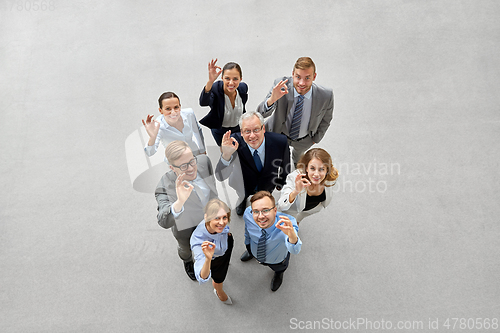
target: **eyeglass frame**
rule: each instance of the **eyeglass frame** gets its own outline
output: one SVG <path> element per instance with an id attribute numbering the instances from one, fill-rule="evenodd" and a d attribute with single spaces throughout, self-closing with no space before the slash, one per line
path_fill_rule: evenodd
<path id="1" fill-rule="evenodd" d="M 259 134 L 263 129 L 264 125 L 261 125 L 261 127 L 257 129 L 258 128 L 251 130 L 247 130 L 241 132 L 246 135 L 250 135 L 253 131 L 254 134 Z"/>
<path id="2" fill-rule="evenodd" d="M 197 156 L 194 156 L 189 162 L 181 164 L 182 165 L 178 166 L 172 164 L 172 166 L 177 168 L 181 170 L 182 171 L 186 171 L 189 167 L 190 164 L 193 168 L 196 164 L 197 166 Z"/>
<path id="3" fill-rule="evenodd" d="M 253 215 L 259 216 L 262 213 L 263 216 L 268 216 L 269 214 L 276 206 L 272 206 L 274 207 L 268 209 L 264 209 L 260 211 L 252 209 L 251 211 Z M 268 210 L 267 211 L 267 212 L 264 211 Z"/>

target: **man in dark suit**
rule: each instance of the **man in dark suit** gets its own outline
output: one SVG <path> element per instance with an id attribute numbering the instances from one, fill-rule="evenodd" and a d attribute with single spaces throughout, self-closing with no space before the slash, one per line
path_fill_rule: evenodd
<path id="1" fill-rule="evenodd" d="M 315 143 L 319 143 L 324 136 L 333 118 L 333 90 L 314 84 L 316 76 L 315 65 L 310 57 L 301 57 L 296 61 L 291 77 L 284 77 L 276 79 L 272 88 L 263 102 L 258 106 L 257 111 L 265 117 L 273 116 L 266 124 L 266 129 L 272 132 L 285 134 L 288 138 L 289 145 L 293 147 L 292 160 L 296 163 L 302 154 Z"/>
<path id="2" fill-rule="evenodd" d="M 182 141 L 176 140 L 170 143 L 165 150 L 165 154 L 170 166 L 170 171 L 164 174 L 157 186 L 155 196 L 158 203 L 158 224 L 165 229 L 171 228 L 172 232 L 178 243 L 178 255 L 184 262 L 184 267 L 187 274 L 192 280 L 196 281 L 190 244 L 190 237 L 195 228 L 204 219 L 204 207 L 209 200 L 217 197 L 217 191 L 211 161 L 205 154 L 194 156 L 188 144 Z"/>
<path id="3" fill-rule="evenodd" d="M 229 185 L 235 189 L 239 195 L 241 202 L 236 209 L 237 215 L 242 216 L 246 207 L 246 199 L 258 191 L 263 190 L 271 192 L 276 188 L 281 189 L 290 170 L 290 154 L 287 139 L 284 135 L 275 133 L 265 132 L 263 115 L 253 111 L 244 113 L 239 121 L 241 132 L 233 134 L 229 131 L 224 134 L 221 147 L 222 153 L 216 168 L 216 178 L 221 182 L 229 177 Z"/>

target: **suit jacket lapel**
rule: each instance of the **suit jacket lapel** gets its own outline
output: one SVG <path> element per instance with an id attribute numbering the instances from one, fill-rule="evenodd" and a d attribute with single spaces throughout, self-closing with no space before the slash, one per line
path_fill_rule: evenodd
<path id="1" fill-rule="evenodd" d="M 312 133 L 317 126 L 316 121 L 316 117 L 320 110 L 318 110 L 318 103 L 314 103 L 315 99 L 314 98 L 315 94 L 317 97 L 317 87 L 315 83 L 314 82 L 312 86 L 311 105 L 311 111 L 309 123 L 308 128 L 308 133 Z"/>

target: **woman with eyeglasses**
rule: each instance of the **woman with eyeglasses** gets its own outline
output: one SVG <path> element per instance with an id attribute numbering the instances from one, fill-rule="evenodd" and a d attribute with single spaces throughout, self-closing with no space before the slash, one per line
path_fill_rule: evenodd
<path id="1" fill-rule="evenodd" d="M 201 124 L 210 128 L 213 136 L 218 146 L 220 147 L 223 135 L 229 130 L 233 133 L 240 132 L 238 121 L 242 114 L 246 112 L 245 107 L 248 97 L 248 86 L 242 81 L 242 72 L 241 68 L 237 63 L 231 62 L 227 63 L 222 69 L 216 65 L 217 59 L 212 59 L 208 65 L 208 74 L 209 78 L 201 93 L 199 101 L 200 106 L 209 106 L 210 110 L 208 114 L 200 120 Z M 216 81 L 221 73 L 222 80 Z"/>
<path id="2" fill-rule="evenodd" d="M 227 295 L 223 289 L 223 283 L 227 274 L 234 241 L 227 225 L 230 221 L 230 209 L 225 203 L 217 198 L 209 201 L 205 207 L 204 212 L 204 219 L 196 228 L 193 232 L 190 239 L 191 249 L 194 254 L 195 259 L 194 268 L 195 275 L 200 284 L 205 283 L 211 278 L 214 289 L 214 293 L 221 302 L 228 305 L 232 304 L 231 298 Z"/>
<path id="3" fill-rule="evenodd" d="M 149 136 L 149 139 L 144 149 L 146 154 L 150 156 L 154 155 L 158 148 L 160 141 L 165 148 L 171 141 L 178 140 L 188 143 L 194 155 L 205 154 L 206 150 L 202 130 L 198 123 L 192 108 L 182 109 L 179 97 L 174 92 L 165 92 L 160 96 L 158 101 L 159 105 L 159 111 L 161 115 L 157 120 L 153 120 L 154 115 L 148 115 L 146 121 L 141 120 Z"/>
<path id="4" fill-rule="evenodd" d="M 338 171 L 333 165 L 331 156 L 323 148 L 314 148 L 307 151 L 300 159 L 297 164 L 297 169 L 288 175 L 279 200 L 278 201 L 278 209 L 295 217 L 298 223 L 305 217 L 317 213 L 330 204 L 333 192 L 333 187 L 338 176 Z"/>

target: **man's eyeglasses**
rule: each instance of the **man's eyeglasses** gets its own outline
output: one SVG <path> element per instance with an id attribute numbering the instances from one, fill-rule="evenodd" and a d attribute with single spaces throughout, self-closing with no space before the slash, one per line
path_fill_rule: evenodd
<path id="1" fill-rule="evenodd" d="M 274 205 L 272 208 L 268 209 L 264 209 L 260 211 L 258 210 L 252 210 L 253 215 L 257 215 L 257 217 L 261 213 L 265 216 L 269 215 L 269 214 L 275 207 Z"/>
<path id="2" fill-rule="evenodd" d="M 194 167 L 197 163 L 197 158 L 196 156 L 188 162 L 180 165 L 180 166 L 171 165 L 174 167 L 178 168 L 182 171 L 186 171 L 190 165 Z"/>
<path id="3" fill-rule="evenodd" d="M 260 128 L 258 128 L 251 130 L 245 130 L 244 129 L 243 134 L 248 135 L 249 135 L 253 132 L 255 134 L 257 134 L 261 132 L 263 128 L 263 124 Z"/>

